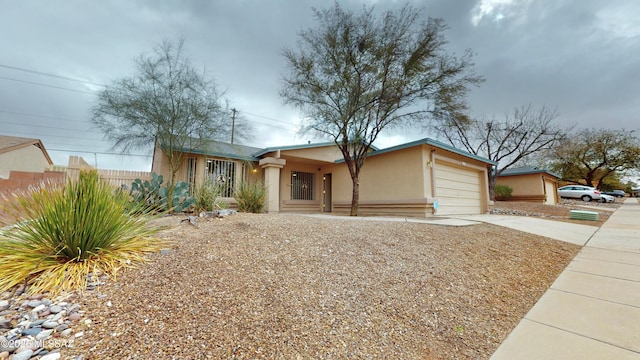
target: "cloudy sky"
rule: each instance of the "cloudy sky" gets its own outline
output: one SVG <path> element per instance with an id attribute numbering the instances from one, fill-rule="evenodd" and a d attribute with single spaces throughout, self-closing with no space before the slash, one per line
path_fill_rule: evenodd
<path id="1" fill-rule="evenodd" d="M 89 109 L 96 101 L 96 93 L 111 81 L 134 73 L 134 57 L 149 52 L 164 39 L 175 40 L 185 37 L 185 53 L 196 67 L 205 69 L 226 92 L 226 97 L 258 134 L 250 145 L 260 147 L 306 143 L 310 138 L 296 134 L 300 116 L 296 109 L 283 105 L 279 93 L 282 75 L 287 71 L 280 51 L 285 47 L 294 47 L 300 30 L 315 26 L 311 8 L 331 6 L 330 1 L 290 0 L 194 0 L 190 1 L 124 0 L 85 1 L 77 0 L 43 1 L 28 0 L 16 1 L 2 0 L 0 6 L 0 134 L 41 139 L 55 163 L 65 165 L 70 154 L 83 156 L 88 163 L 107 169 L 150 170 L 150 154 L 140 151 L 129 156 L 111 155 L 110 145 L 91 126 Z M 640 129 L 640 20 L 640 0 L 425 0 L 411 2 L 423 10 L 423 17 L 442 17 L 450 28 L 446 33 L 449 51 L 461 56 L 467 47 L 475 52 L 476 72 L 486 78 L 486 83 L 472 91 L 469 100 L 473 116 L 500 116 L 515 107 L 528 104 L 558 108 L 558 123 L 587 128 Z M 408 129 L 387 134 L 376 143 L 379 148 L 431 136 Z M 341 0 L 342 7 L 358 9 L 364 4 L 375 4 L 376 9 L 383 10 L 402 6 L 403 1 L 383 0 Z"/>

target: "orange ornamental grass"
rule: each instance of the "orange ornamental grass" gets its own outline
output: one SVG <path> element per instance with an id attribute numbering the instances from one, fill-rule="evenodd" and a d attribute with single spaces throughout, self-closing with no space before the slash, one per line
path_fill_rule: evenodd
<path id="1" fill-rule="evenodd" d="M 15 224 L 0 229 L 0 293 L 21 284 L 28 284 L 30 293 L 50 292 L 56 294 L 63 291 L 82 291 L 86 286 L 89 273 L 114 276 L 121 267 L 130 267 L 145 260 L 145 253 L 158 251 L 167 245 L 153 236 L 160 229 L 149 226 L 149 220 L 154 218 L 150 211 L 142 211 L 133 207 L 129 195 L 121 191 L 116 191 L 93 171 L 81 172 L 78 181 L 31 188 L 28 192 L 16 193 L 6 200 L 6 219 L 15 220 Z"/>

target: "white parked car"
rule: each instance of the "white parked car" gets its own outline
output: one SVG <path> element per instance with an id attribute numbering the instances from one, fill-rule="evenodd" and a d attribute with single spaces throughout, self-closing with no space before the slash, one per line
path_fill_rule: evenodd
<path id="1" fill-rule="evenodd" d="M 604 203 L 608 203 L 615 202 L 615 197 L 610 195 L 601 193 L 600 196 L 601 196 L 600 201 L 600 202 Z"/>
<path id="2" fill-rule="evenodd" d="M 562 198 L 569 198 L 580 199 L 584 201 L 590 201 L 595 200 L 600 201 L 602 194 L 596 189 L 592 187 L 581 185 L 568 185 L 562 187 L 558 189 L 558 195 Z"/>

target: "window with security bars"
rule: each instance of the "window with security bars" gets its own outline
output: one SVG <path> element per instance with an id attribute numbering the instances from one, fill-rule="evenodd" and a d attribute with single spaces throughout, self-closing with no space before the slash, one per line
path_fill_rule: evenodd
<path id="1" fill-rule="evenodd" d="M 291 171 L 291 200 L 315 200 L 315 185 L 315 174 L 297 171 Z"/>
<path id="2" fill-rule="evenodd" d="M 217 185 L 221 187 L 221 197 L 232 197 L 234 192 L 236 175 L 236 163 L 232 161 L 212 159 L 207 159 L 207 179 Z"/>

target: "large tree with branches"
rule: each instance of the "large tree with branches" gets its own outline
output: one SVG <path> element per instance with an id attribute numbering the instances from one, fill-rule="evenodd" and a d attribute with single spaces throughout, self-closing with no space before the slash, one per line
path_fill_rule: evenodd
<path id="1" fill-rule="evenodd" d="M 113 143 L 114 149 L 118 149 L 125 153 L 135 149 L 147 149 L 157 145 L 162 149 L 167 158 L 171 176 L 168 186 L 169 202 L 176 182 L 176 174 L 182 165 L 189 149 L 197 149 L 213 138 L 227 138 L 231 129 L 230 113 L 226 112 L 221 100 L 222 95 L 217 89 L 215 83 L 204 70 L 197 70 L 183 52 L 184 39 L 175 44 L 165 41 L 155 47 L 152 55 L 142 55 L 135 59 L 137 75 L 116 80 L 100 93 L 96 104 L 93 109 L 92 123 Z"/>
<path id="2" fill-rule="evenodd" d="M 528 105 L 515 108 L 512 113 L 506 113 L 503 118 L 487 118 L 470 121 L 466 119 L 461 120 L 454 117 L 447 118 L 442 121 L 435 123 L 434 127 L 441 137 L 445 139 L 454 146 L 462 148 L 473 154 L 484 157 L 498 163 L 497 167 L 489 173 L 489 183 L 490 197 L 494 200 L 494 190 L 497 178 L 504 170 L 524 161 L 531 156 L 551 148 L 566 139 L 566 131 L 552 122 L 558 116 L 557 110 L 548 108 L 544 106 L 536 109 Z"/>
<path id="3" fill-rule="evenodd" d="M 299 107 L 304 114 L 303 132 L 313 131 L 333 140 L 341 150 L 353 183 L 351 216 L 357 215 L 359 199 L 359 175 L 372 144 L 383 130 L 445 116 L 463 119 L 467 110 L 466 97 L 470 86 L 478 84 L 483 80 L 472 71 L 472 55 L 468 50 L 460 59 L 445 51 L 446 40 L 443 33 L 447 28 L 442 19 L 430 19 L 421 23 L 420 11 L 407 4 L 398 11 L 388 11 L 376 17 L 373 7 L 364 6 L 360 13 L 349 12 L 336 3 L 332 7 L 323 10 L 313 9 L 319 27 L 301 32 L 297 50 L 285 49 L 283 54 L 287 61 L 289 72 L 285 77 L 281 94 L 285 102 Z"/>
<path id="4" fill-rule="evenodd" d="M 581 129 L 564 142 L 560 143 L 548 152 L 547 157 L 552 165 L 552 169 L 560 174 L 564 180 L 579 183 L 584 183 L 589 186 L 596 186 L 600 189 L 605 184 L 605 180 L 616 175 L 620 176 L 626 174 L 624 172 L 638 170 L 640 166 L 640 142 L 635 131 L 604 129 Z"/>

